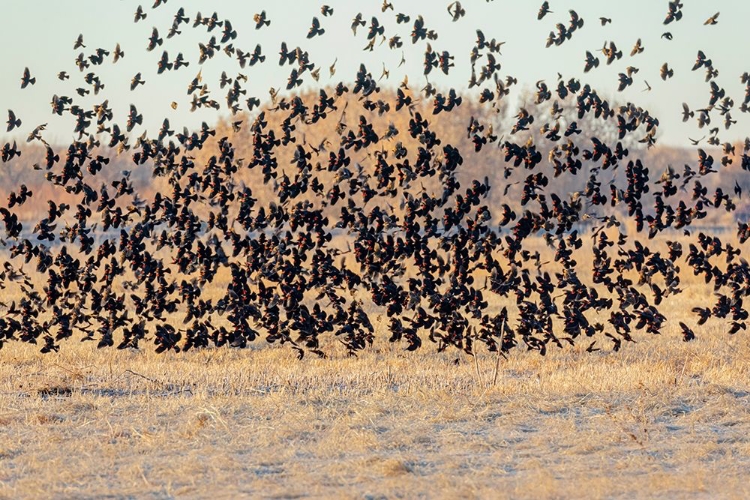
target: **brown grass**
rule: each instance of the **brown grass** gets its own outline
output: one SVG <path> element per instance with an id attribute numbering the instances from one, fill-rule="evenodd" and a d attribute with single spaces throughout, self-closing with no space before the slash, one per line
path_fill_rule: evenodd
<path id="1" fill-rule="evenodd" d="M 638 337 L 638 344 L 627 344 L 621 352 L 586 353 L 583 346 L 550 352 L 546 357 L 519 351 L 502 361 L 496 386 L 490 385 L 497 358 L 483 351 L 475 363 L 464 354 L 436 353 L 430 348 L 411 354 L 384 342 L 354 360 L 334 348 L 331 360 L 307 357 L 299 363 L 289 349 L 273 347 L 241 351 L 227 349 L 160 355 L 150 352 L 97 351 L 91 344 L 65 344 L 59 354 L 41 355 L 34 346 L 13 345 L 0 352 L 0 497 L 208 497 L 502 497 L 550 498 L 565 497 L 748 497 L 750 488 L 745 480 L 750 463 L 750 362 L 745 335 L 730 337 L 715 329 L 703 329 L 695 342 L 684 344 L 673 326 L 663 337 Z"/>

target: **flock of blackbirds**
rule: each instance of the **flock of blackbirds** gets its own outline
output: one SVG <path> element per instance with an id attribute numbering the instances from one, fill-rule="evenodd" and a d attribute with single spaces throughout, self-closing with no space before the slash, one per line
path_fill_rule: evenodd
<path id="1" fill-rule="evenodd" d="M 75 338 L 125 350 L 153 341 L 158 352 L 217 346 L 244 347 L 258 338 L 289 345 L 302 358 L 308 351 L 324 357 L 325 338 L 339 340 L 352 355 L 372 344 L 377 330 L 371 316 L 384 314 L 386 335 L 413 352 L 428 340 L 440 351 L 454 347 L 473 355 L 478 342 L 503 355 L 518 346 L 541 352 L 583 339 L 591 352 L 602 335 L 616 352 L 640 330 L 658 335 L 668 320 L 659 308 L 665 297 L 681 293 L 681 265 L 714 285 L 715 302 L 693 310 L 699 326 L 714 318 L 726 321 L 731 334 L 747 328 L 748 313 L 742 303 L 750 288 L 750 267 L 738 248 L 690 227 L 712 210 L 734 211 L 742 190 L 708 192 L 704 180 L 737 161 L 750 170 L 750 139 L 741 153 L 724 143 L 721 161 L 699 148 L 696 165 L 655 174 L 640 160 L 630 160 L 626 142 L 655 145 L 660 120 L 636 104 L 613 105 L 588 84 L 560 76 L 556 84 L 536 83 L 535 104 L 553 103 L 549 122 L 521 108 L 512 127 L 500 134 L 473 117 L 466 129 L 474 151 L 460 151 L 454 137 L 440 137 L 430 124 L 462 105 L 465 97 L 453 89 L 443 93 L 430 83 L 416 93 L 404 82 L 389 101 L 376 76 L 362 63 L 353 80 L 318 90 L 314 103 L 294 94 L 304 81 L 319 80 L 321 68 L 304 49 L 281 43 L 278 64 L 291 66 L 285 98 L 272 88 L 272 107 L 246 95 L 244 70 L 267 61 L 260 44 L 247 52 L 236 46 L 238 22 L 178 9 L 171 26 L 155 27 L 143 45 L 148 52 L 162 50 L 157 74 L 200 64 L 223 53 L 237 62 L 238 75 L 220 75 L 229 112 L 247 117 L 253 156 L 237 158 L 232 136 L 220 137 L 206 122 L 199 130 L 175 132 L 166 118 L 157 135 L 130 136 L 144 117 L 132 104 L 125 122 L 116 123 L 108 101 L 86 108 L 70 96 L 53 95 L 52 114 L 75 117 L 74 142 L 59 150 L 42 138 L 46 123 L 30 130 L 27 141 L 46 147 L 45 162 L 36 166 L 53 189 L 76 197 L 77 203 L 48 202 L 49 211 L 29 233 L 23 222 L 23 205 L 35 195 L 25 185 L 13 190 L 1 210 L 6 248 L 0 275 L 0 287 L 17 287 L 23 297 L 1 305 L 0 347 L 10 341 L 38 343 L 43 352 L 57 351 L 62 340 Z M 442 39 L 422 15 L 404 14 L 385 0 L 380 11 L 407 30 L 387 34 L 378 16 L 353 18 L 351 31 L 366 30 L 367 52 L 384 45 L 394 51 L 409 42 L 424 46 L 424 77 L 454 69 L 454 55 L 431 47 Z M 479 31 L 471 52 L 469 89 L 476 87 L 480 104 L 495 106 L 518 80 L 500 76 L 502 43 Z M 717 112 L 728 130 L 736 104 L 717 83 L 718 68 L 700 51 L 692 70 L 706 69 L 707 103 L 698 110 L 684 105 L 684 120 L 696 119 L 700 128 L 711 126 Z M 100 182 L 112 154 L 129 154 L 135 166 L 148 165 L 171 189 L 143 199 L 126 171 L 114 182 Z M 77 54 L 72 74 L 60 70 L 60 81 L 80 71 L 79 98 L 105 88 L 95 68 L 127 57 L 119 43 L 113 52 L 100 48 Z M 471 156 L 492 144 L 498 169 L 525 179 L 517 186 L 492 187 L 488 178 L 471 180 Z M 612 145 L 561 119 L 563 106 L 572 106 L 578 118 L 613 124 L 617 141 Z M 548 34 L 547 46 L 554 51 L 587 25 L 574 10 Z M 577 175 L 589 166 L 585 190 L 570 194 L 557 193 L 542 167 L 548 161 L 556 176 Z M 187 85 L 192 108 L 222 109 L 201 72 Z M 162 49 L 186 28 L 206 31 L 192 58 Z M 338 118 L 338 140 L 308 145 L 298 129 Z M 334 9 L 325 4 L 311 21 L 306 40 L 329 35 Z M 377 129 L 371 117 L 408 112 L 409 130 Z M 250 187 L 235 179 L 243 169 L 260 169 L 265 184 Z M 218 299 L 202 293 L 223 269 L 230 277 Z M 541 236 L 554 254 L 552 265 L 526 245 Z M 2 163 L 19 162 L 22 152 L 14 140 L 2 146 Z M 683 3 L 669 0 L 664 25 L 682 21 Z M 613 41 L 600 49 L 607 66 L 624 57 Z M 534 130 L 555 144 L 546 159 L 533 141 Z M 665 232 L 669 253 L 651 250 L 645 242 Z M 459 23 L 467 12 L 456 0 L 446 7 L 451 20 Z M 619 77 L 620 91 L 631 85 L 638 69 L 630 65 Z M 597 69 L 601 59 L 589 50 L 582 59 L 585 73 Z M 606 185 L 603 171 L 620 169 L 626 183 Z M 340 104 L 349 95 L 359 108 L 349 122 Z M 574 259 L 589 234 L 593 242 L 585 263 Z M 195 162 L 195 152 L 215 146 L 217 153 L 204 163 Z M 275 22 L 264 11 L 253 16 L 256 30 Z M 8 111 L 7 132 L 23 127 L 19 114 Z M 750 238 L 750 225 L 740 222 L 736 230 L 741 245 Z M 750 76 L 741 77 L 747 89 L 739 111 L 749 111 Z M 489 192 L 504 189 L 499 208 L 488 205 Z M 28 67 L 21 76 L 21 89 L 37 83 Z M 635 221 L 637 233 L 626 235 L 621 225 L 625 217 Z M 538 11 L 538 21 L 555 12 L 546 0 Z M 281 150 L 294 151 L 290 166 L 277 161 Z M 720 146 L 719 127 L 710 128 L 709 145 Z M 262 206 L 253 194 L 272 192 L 273 202 Z M 685 322 L 678 323 L 686 341 L 697 337 Z M 145 21 L 150 13 L 139 5 L 133 21 Z M 580 278 L 581 268 L 591 264 L 592 283 Z M 282 117 L 280 129 L 267 124 L 271 112 Z M 666 62 L 659 72 L 665 81 L 675 74 Z M 140 72 L 132 78 L 130 89 L 146 84 Z M 419 145 L 409 150 L 399 138 L 407 135 Z M 73 44 L 74 51 L 86 49 L 83 33 Z M 682 247 L 680 232 L 698 238 Z M 629 56 L 644 52 L 639 38 Z M 195 213 L 198 205 L 209 211 L 208 218 Z M 156 0 L 152 8 L 164 8 L 168 0 Z M 718 12 L 705 23 L 717 24 Z M 617 22 L 602 16 L 601 25 Z"/>

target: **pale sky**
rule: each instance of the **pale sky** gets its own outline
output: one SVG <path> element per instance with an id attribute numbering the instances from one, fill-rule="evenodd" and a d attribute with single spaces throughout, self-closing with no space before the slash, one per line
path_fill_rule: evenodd
<path id="1" fill-rule="evenodd" d="M 139 136 L 145 129 L 154 137 L 163 119 L 168 116 L 173 127 L 197 126 L 203 120 L 213 124 L 218 116 L 213 109 L 189 113 L 188 83 L 202 67 L 204 79 L 225 113 L 225 90 L 219 90 L 219 77 L 223 69 L 232 78 L 238 71 L 248 76 L 248 94 L 267 100 L 269 87 L 284 87 L 291 67 L 278 65 L 278 53 L 282 39 L 292 49 L 299 45 L 322 70 L 319 84 L 305 76 L 305 84 L 324 85 L 353 80 L 361 61 L 377 79 L 384 66 L 390 70 L 389 82 L 395 86 L 408 74 L 411 84 L 420 88 L 427 82 L 421 72 L 426 42 L 411 43 L 409 37 L 415 17 L 422 13 L 427 28 L 436 30 L 440 38 L 430 43 L 435 51 L 447 50 L 456 57 L 456 65 L 447 77 L 436 69 L 429 78 L 439 88 L 453 87 L 464 92 L 470 75 L 469 53 L 476 40 L 475 29 L 482 29 L 486 36 L 503 42 L 500 76 L 510 75 L 529 88 L 542 78 L 554 89 L 558 73 L 591 84 L 601 95 L 645 107 L 661 120 L 660 142 L 685 145 L 688 137 L 699 138 L 708 132 L 698 130 L 696 120 L 681 123 L 682 101 L 693 109 L 707 106 L 710 88 L 705 81 L 705 70 L 691 71 L 698 49 L 702 49 L 720 72 L 717 82 L 736 101 L 732 115 L 739 122 L 726 132 L 721 124 L 721 141 L 742 139 L 750 133 L 750 120 L 739 109 L 745 91 L 739 75 L 750 70 L 750 45 L 746 41 L 744 25 L 750 17 L 750 0 L 685 1 L 682 20 L 665 27 L 662 23 L 667 11 L 667 0 L 550 0 L 551 13 L 539 22 L 536 15 L 542 1 L 464 0 L 466 15 L 454 24 L 446 9 L 449 2 L 429 0 L 392 0 L 395 11 L 381 12 L 382 0 L 326 0 L 334 10 L 332 17 L 323 17 L 319 10 L 324 1 L 292 0 L 269 2 L 245 0 L 200 1 L 196 0 L 172 0 L 152 10 L 152 1 L 140 2 L 149 17 L 137 23 L 132 22 L 139 1 L 60 0 L 14 1 L 3 2 L 5 24 L 0 32 L 4 63 L 0 84 L 0 116 L 7 120 L 7 109 L 13 109 L 23 123 L 15 138 L 24 138 L 37 125 L 49 123 L 45 138 L 51 142 L 68 142 L 72 139 L 73 117 L 53 115 L 49 104 L 53 94 L 72 96 L 77 105 L 88 108 L 108 98 L 120 126 L 125 124 L 129 104 L 135 104 L 144 116 L 144 124 L 133 131 Z M 205 27 L 191 28 L 198 10 L 206 17 L 216 10 L 220 19 L 230 18 L 238 36 L 233 45 L 248 53 L 259 43 L 267 57 L 265 63 L 243 69 L 222 52 L 203 65 L 198 66 L 198 42 L 207 42 L 211 35 L 221 36 L 221 27 L 208 34 Z M 571 7 L 584 19 L 585 25 L 560 47 L 545 48 L 546 37 L 559 21 L 567 25 Z M 99 47 L 112 51 L 118 41 L 126 57 L 113 65 L 110 54 L 104 64 L 79 73 L 74 61 L 79 52 L 90 55 Z M 387 39 L 398 33 L 404 42 L 403 49 L 390 50 L 387 42 L 366 53 L 368 23 L 374 14 L 384 26 Z M 181 51 L 191 66 L 157 76 L 157 63 L 164 49 L 172 60 Z M 91 88 L 82 81 L 87 71 L 94 71 L 106 87 L 98 94 L 81 98 L 74 92 L 77 87 Z M 180 5 L 191 20 L 174 39 L 165 38 Z M 607 67 L 600 49 L 605 41 L 615 41 L 624 58 Z M 618 75 L 631 65 L 640 69 L 631 88 L 617 93 Z M 599 68 L 583 75 L 585 51 L 590 50 L 602 60 Z M 165 43 L 150 53 L 145 49 L 153 27 L 157 27 Z M 326 34 L 309 40 L 305 37 L 313 17 L 318 17 Z M 21 91 L 20 82 L 24 67 L 28 66 L 38 83 Z M 255 31 L 254 14 L 265 9 L 272 25 Z M 367 24 L 354 36 L 349 26 L 357 12 L 362 12 Z M 664 83 L 658 73 L 664 61 L 675 71 L 675 77 Z M 146 84 L 130 92 L 130 79 L 139 71 Z M 630 58 L 630 50 L 640 36 L 646 51 Z M 397 25 L 394 18 L 399 11 L 411 16 L 411 23 Z M 717 11 L 721 11 L 717 26 L 703 26 L 703 22 Z M 74 41 L 82 32 L 86 48 L 73 50 Z M 72 78 L 62 83 L 55 75 L 65 69 Z M 328 69 L 337 57 L 336 74 L 330 79 Z M 611 17 L 613 22 L 602 28 L 599 16 Z M 660 37 L 666 30 L 674 35 L 672 42 Z M 713 126 L 722 122 L 717 111 L 713 113 Z M 397 69 L 403 51 L 407 64 Z M 644 93 L 645 79 L 654 90 Z M 180 104 L 175 112 L 169 105 L 173 100 Z"/>

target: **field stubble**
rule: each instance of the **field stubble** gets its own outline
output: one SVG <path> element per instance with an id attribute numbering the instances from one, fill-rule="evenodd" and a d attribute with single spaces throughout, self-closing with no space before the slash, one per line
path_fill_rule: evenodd
<path id="1" fill-rule="evenodd" d="M 0 495 L 11 497 L 99 497 L 106 494 L 143 497 L 238 495 L 271 497 L 400 496 L 558 497 L 585 493 L 590 497 L 631 496 L 745 497 L 750 493 L 745 476 L 750 467 L 750 367 L 746 338 L 708 329 L 693 343 L 681 343 L 677 334 L 662 338 L 642 337 L 619 352 L 586 353 L 583 347 L 551 351 L 544 359 L 536 353 L 515 353 L 502 362 L 494 385 L 495 356 L 483 351 L 475 362 L 464 354 L 431 352 L 403 353 L 400 348 L 382 342 L 353 360 L 334 347 L 332 359 L 295 359 L 290 349 L 274 347 L 241 351 L 225 349 L 162 355 L 145 350 L 141 352 L 98 351 L 91 343 L 66 345 L 59 354 L 45 356 L 26 345 L 4 350 L 0 392 Z"/>

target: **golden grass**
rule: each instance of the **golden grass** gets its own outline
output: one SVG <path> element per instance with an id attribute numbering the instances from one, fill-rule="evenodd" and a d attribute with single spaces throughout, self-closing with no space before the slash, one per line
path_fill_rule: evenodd
<path id="1" fill-rule="evenodd" d="M 273 346 L 242 351 L 225 349 L 161 355 L 150 352 L 97 351 L 91 344 L 66 343 L 60 353 L 42 356 L 34 346 L 12 345 L 0 353 L 0 497 L 238 497 L 490 497 L 494 498 L 625 497 L 748 497 L 750 489 L 745 479 L 750 466 L 750 364 L 746 336 L 728 336 L 712 328 L 703 330 L 696 341 L 685 345 L 674 327 L 662 337 L 637 337 L 639 344 L 627 344 L 621 352 L 586 353 L 583 346 L 550 352 L 545 358 L 520 350 L 501 362 L 497 385 L 491 386 L 496 357 L 482 351 L 476 364 L 464 354 L 434 352 L 432 346 L 413 354 L 382 341 L 353 360 L 332 346 L 330 360 L 307 357 L 299 363 L 290 350 Z"/>

